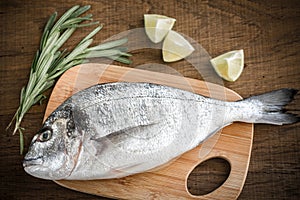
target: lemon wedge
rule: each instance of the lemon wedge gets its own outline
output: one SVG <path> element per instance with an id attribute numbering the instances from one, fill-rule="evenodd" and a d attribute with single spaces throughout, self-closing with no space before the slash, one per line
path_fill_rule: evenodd
<path id="1" fill-rule="evenodd" d="M 145 30 L 147 35 L 152 42 L 157 43 L 161 42 L 172 28 L 176 20 L 176 19 L 161 15 L 153 14 L 144 14 L 144 16 Z"/>
<path id="2" fill-rule="evenodd" d="M 188 56 L 195 50 L 191 44 L 182 36 L 178 33 L 174 31 L 170 30 L 164 40 L 162 49 L 163 59 L 166 62 L 172 62 L 180 60 Z"/>
<path id="3" fill-rule="evenodd" d="M 210 60 L 210 61 L 214 68 L 217 74 L 222 78 L 228 81 L 232 82 L 237 80 L 240 76 L 243 70 L 244 66 L 244 54 L 243 50 L 235 50 L 223 54 L 217 57 Z"/>

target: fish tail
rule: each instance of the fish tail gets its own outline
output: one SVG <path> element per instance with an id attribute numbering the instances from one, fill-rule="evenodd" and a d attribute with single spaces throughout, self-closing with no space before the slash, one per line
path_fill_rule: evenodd
<path id="1" fill-rule="evenodd" d="M 244 100 L 244 102 L 248 103 L 250 102 L 255 105 L 258 115 L 254 118 L 253 122 L 256 123 L 263 123 L 279 125 L 286 124 L 290 124 L 295 123 L 300 121 L 300 117 L 294 114 L 288 113 L 285 112 L 287 111 L 283 108 L 293 100 L 295 95 L 297 94 L 298 90 L 292 89 L 288 89 L 284 88 L 286 89 L 281 89 L 255 96 L 253 96 Z"/>

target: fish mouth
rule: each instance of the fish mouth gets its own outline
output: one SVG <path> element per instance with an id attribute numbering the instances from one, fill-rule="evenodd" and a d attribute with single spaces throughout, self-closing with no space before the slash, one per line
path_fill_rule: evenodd
<path id="1" fill-rule="evenodd" d="M 28 158 L 24 158 L 23 162 L 23 166 L 24 168 L 37 165 L 41 165 L 43 163 L 42 156 L 38 156 L 40 157 Z"/>

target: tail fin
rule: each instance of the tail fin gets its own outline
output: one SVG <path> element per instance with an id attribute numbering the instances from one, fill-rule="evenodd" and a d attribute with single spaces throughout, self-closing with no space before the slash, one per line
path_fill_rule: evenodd
<path id="1" fill-rule="evenodd" d="M 249 101 L 256 102 L 261 106 L 259 110 L 260 114 L 261 114 L 259 119 L 258 120 L 257 118 L 255 123 L 265 123 L 278 125 L 295 123 L 300 121 L 300 117 L 294 114 L 286 113 L 285 114 L 284 106 L 286 105 L 293 100 L 295 95 L 297 94 L 298 90 L 292 89 L 279 89 L 281 90 L 277 90 L 267 93 L 245 99 L 245 101 Z"/>

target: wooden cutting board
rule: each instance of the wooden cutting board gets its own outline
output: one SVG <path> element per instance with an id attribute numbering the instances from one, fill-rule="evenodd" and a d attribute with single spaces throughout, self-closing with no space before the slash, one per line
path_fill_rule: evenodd
<path id="1" fill-rule="evenodd" d="M 235 123 L 226 127 L 202 144 L 186 153 L 170 163 L 155 170 L 118 179 L 82 181 L 69 181 L 63 180 L 54 182 L 60 185 L 71 189 L 91 194 L 113 198 L 130 199 L 191 199 L 195 198 L 202 199 L 233 199 L 237 198 L 243 187 L 247 174 L 250 158 L 253 136 L 253 124 L 241 123 Z M 70 96 L 75 93 L 90 86 L 100 83 L 121 81 L 132 82 L 151 82 L 175 87 L 219 99 L 225 99 L 228 101 L 235 101 L 241 99 L 239 95 L 233 91 L 221 86 L 193 79 L 136 69 L 102 64 L 84 64 L 70 69 L 59 79 L 51 95 L 45 114 L 45 118 Z M 219 188 L 208 194 L 200 196 L 196 196 L 189 193 L 187 187 L 187 178 L 193 169 L 202 162 L 215 157 L 219 157 L 226 160 L 230 163 L 231 169 L 229 177 Z"/>

